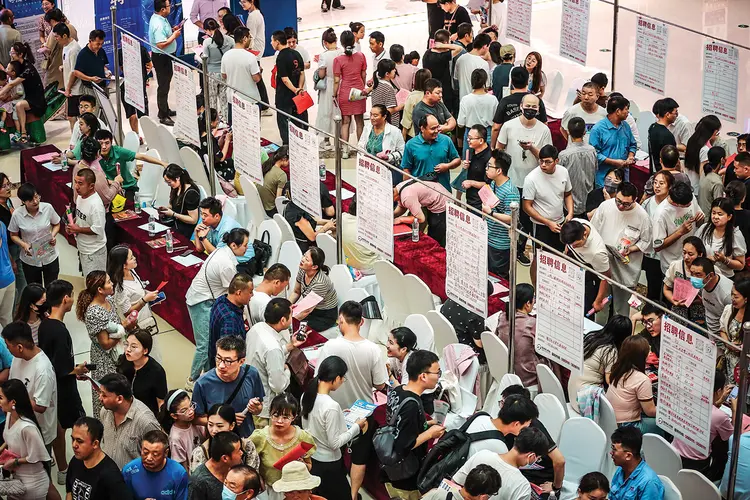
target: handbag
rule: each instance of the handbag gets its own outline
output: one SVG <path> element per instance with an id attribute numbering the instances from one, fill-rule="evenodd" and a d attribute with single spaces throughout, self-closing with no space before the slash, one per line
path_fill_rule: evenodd
<path id="1" fill-rule="evenodd" d="M 316 70 L 313 74 L 313 80 L 315 85 L 314 86 L 315 90 L 321 91 L 326 90 L 327 86 L 327 80 L 325 77 L 321 78 Z"/>
<path id="2" fill-rule="evenodd" d="M 255 239 L 253 242 L 254 258 L 252 259 L 254 262 L 254 269 L 251 269 L 252 273 L 251 276 L 258 275 L 262 275 L 272 256 L 273 250 L 270 244 L 270 234 L 266 229 L 261 236 L 261 240 Z"/>
<path id="3" fill-rule="evenodd" d="M 304 113 L 308 109 L 314 105 L 311 95 L 305 91 L 298 94 L 292 99 L 295 105 L 298 116 Z"/>
<path id="4" fill-rule="evenodd" d="M 13 496 L 14 497 L 20 497 L 26 494 L 26 487 L 21 480 L 16 478 L 10 479 L 4 479 L 0 480 L 0 496 L 4 497 L 4 498 Z"/>
<path id="5" fill-rule="evenodd" d="M 286 363 L 289 367 L 291 374 L 302 389 L 306 387 L 309 374 L 309 361 L 303 352 L 298 348 L 294 348 L 289 353 L 287 357 Z"/>
<path id="6" fill-rule="evenodd" d="M 400 412 L 403 406 L 409 401 L 413 401 L 418 404 L 420 413 L 424 412 L 421 402 L 417 398 L 411 397 L 407 397 L 399 403 L 397 407 L 393 412 L 386 426 L 381 427 L 377 429 L 373 437 L 373 447 L 380 462 L 390 481 L 396 481 L 416 476 L 420 469 L 420 462 L 412 450 L 409 450 L 404 458 L 394 451 L 398 431 L 396 424 Z"/>

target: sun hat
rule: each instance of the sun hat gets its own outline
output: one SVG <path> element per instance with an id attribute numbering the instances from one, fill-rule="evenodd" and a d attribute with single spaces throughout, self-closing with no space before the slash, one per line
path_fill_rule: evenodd
<path id="1" fill-rule="evenodd" d="M 298 461 L 294 461 L 284 465 L 282 472 L 282 477 L 273 484 L 273 490 L 280 493 L 295 491 L 300 491 L 311 490 L 319 486 L 321 481 L 320 477 L 311 475 L 305 463 Z"/>

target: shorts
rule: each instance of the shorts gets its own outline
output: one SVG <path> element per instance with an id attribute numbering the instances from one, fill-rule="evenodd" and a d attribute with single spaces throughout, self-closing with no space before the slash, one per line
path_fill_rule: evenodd
<path id="1" fill-rule="evenodd" d="M 565 246 L 560 239 L 560 234 L 553 231 L 545 225 L 533 223 L 533 236 L 548 246 L 553 248 L 561 252 L 564 250 Z M 535 242 L 535 248 L 541 248 L 540 244 Z"/>
<path id="2" fill-rule="evenodd" d="M 506 279 L 509 279 L 510 257 L 510 249 L 498 249 L 488 246 L 488 271 Z"/>
<path id="3" fill-rule="evenodd" d="M 58 393 L 58 399 L 57 418 L 60 425 L 63 429 L 72 429 L 76 421 L 81 417 L 86 415 L 81 400 L 80 395 L 77 390 L 73 391 L 66 391 L 66 394 L 62 394 Z"/>
<path id="4" fill-rule="evenodd" d="M 144 96 L 145 112 L 142 112 L 130 104 L 125 101 L 125 90 L 123 84 L 121 92 L 121 99 L 125 113 L 125 117 L 129 118 L 135 114 L 139 118 L 143 116 L 148 116 L 149 113 L 148 100 L 145 89 L 144 90 Z"/>
<path id="5" fill-rule="evenodd" d="M 79 108 L 80 100 L 81 95 L 72 95 L 67 98 L 67 113 L 68 117 L 76 117 L 80 116 L 80 112 Z"/>
<path id="6" fill-rule="evenodd" d="M 373 450 L 372 441 L 377 425 L 372 416 L 367 418 L 368 422 L 368 428 L 365 433 L 356 437 L 352 442 L 349 448 L 351 461 L 352 465 L 366 465 L 369 461 L 373 454 Z"/>

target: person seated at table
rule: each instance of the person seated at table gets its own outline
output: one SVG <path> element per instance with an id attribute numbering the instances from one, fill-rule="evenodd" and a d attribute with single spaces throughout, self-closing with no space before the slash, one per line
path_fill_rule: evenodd
<path id="1" fill-rule="evenodd" d="M 267 215 L 270 217 L 277 213 L 275 201 L 277 197 L 283 196 L 285 187 L 288 181 L 288 177 L 286 171 L 289 167 L 289 155 L 288 146 L 282 146 L 272 154 L 262 165 L 263 183 L 254 183 L 257 189 Z"/>
<path id="2" fill-rule="evenodd" d="M 640 336 L 630 336 L 623 341 L 619 351 L 617 360 L 613 366 L 610 378 L 610 385 L 605 395 L 614 409 L 618 427 L 635 427 L 644 432 L 661 433 L 655 422 L 656 408 L 654 401 L 651 380 L 645 372 L 646 368 L 646 360 L 650 351 L 649 341 Z"/>
<path id="3" fill-rule="evenodd" d="M 408 375 L 405 368 L 409 357 L 417 348 L 417 338 L 414 332 L 408 327 L 403 326 L 395 328 L 389 333 L 386 348 L 387 359 L 386 366 L 389 376 L 389 382 L 391 386 L 402 385 L 408 383 Z"/>
<path id="4" fill-rule="evenodd" d="M 447 201 L 451 196 L 451 192 L 441 184 L 433 181 L 420 181 L 412 179 L 399 184 L 393 189 L 394 201 L 397 205 L 394 211 L 394 224 L 404 223 L 411 226 L 415 217 L 421 226 L 427 221 L 427 234 L 438 242 L 440 246 L 445 247 L 446 239 L 446 219 Z M 401 216 L 408 210 L 411 215 L 406 217 Z"/>
<path id="5" fill-rule="evenodd" d="M 477 353 L 480 364 L 486 364 L 486 358 L 484 350 L 481 346 L 481 334 L 489 329 L 485 325 L 485 318 L 468 309 L 454 300 L 447 298 L 441 307 L 440 311 L 455 329 L 459 343 L 469 346 Z M 488 279 L 487 286 L 487 293 L 488 297 L 493 294 L 493 285 Z"/>
<path id="6" fill-rule="evenodd" d="M 75 178 L 80 170 L 86 168 L 91 170 L 95 175 L 95 189 L 108 212 L 112 201 L 121 191 L 121 187 L 124 180 L 122 175 L 118 175 L 111 181 L 107 179 L 105 174 L 101 167 L 99 160 L 101 147 L 98 141 L 92 137 L 86 137 L 81 140 L 80 157 L 80 161 L 73 167 L 73 178 Z M 108 231 L 108 237 L 114 235 Z"/>
<path id="7" fill-rule="evenodd" d="M 114 144 L 114 137 L 110 131 L 99 129 L 94 135 L 95 139 L 100 143 L 101 149 L 99 162 L 108 180 L 113 180 L 120 175 L 123 179 L 122 187 L 124 191 L 124 196 L 129 200 L 133 200 L 135 192 L 138 190 L 137 186 L 137 182 L 127 164 L 136 160 L 159 165 L 163 167 L 167 167 L 168 163 L 164 161 Z"/>
<path id="8" fill-rule="evenodd" d="M 342 245 L 347 264 L 353 268 L 359 270 L 362 274 L 367 275 L 374 274 L 374 263 L 380 259 L 380 255 L 369 247 L 359 243 L 357 233 L 357 196 L 355 195 L 352 199 L 349 206 L 348 211 L 342 214 L 342 227 L 339 229 L 342 234 Z"/>
<path id="9" fill-rule="evenodd" d="M 637 428 L 619 426 L 611 435 L 611 456 L 616 469 L 611 481 L 611 490 L 609 496 L 609 500 L 664 500 L 664 488 L 662 482 L 656 473 L 647 463 L 641 454 L 643 433 Z"/>
<path id="10" fill-rule="evenodd" d="M 193 243 L 197 252 L 204 252 L 209 255 L 216 249 L 225 246 L 224 239 L 224 235 L 233 229 L 242 227 L 235 219 L 230 216 L 223 214 L 223 208 L 221 203 L 217 198 L 209 197 L 202 200 L 199 204 L 199 209 L 201 218 L 201 222 L 196 226 L 193 239 Z M 252 244 L 247 246 L 243 255 L 237 256 L 237 271 L 241 272 L 246 269 L 249 262 L 254 256 L 254 250 Z"/>
<path id="11" fill-rule="evenodd" d="M 421 498 L 424 500 L 445 500 L 449 498 L 472 500 L 480 500 L 486 498 L 494 498 L 499 494 L 501 487 L 501 478 L 499 473 L 489 465 L 483 464 L 479 464 L 470 471 L 467 476 L 464 485 L 458 490 L 452 487 L 447 491 L 441 487 L 436 488 L 429 491 Z"/>
<path id="12" fill-rule="evenodd" d="M 86 113 L 90 113 L 97 117 L 99 116 L 98 104 L 95 96 L 91 95 L 83 94 L 80 97 L 78 106 L 79 116 Z M 82 134 L 79 121 L 76 118 L 73 128 L 71 136 L 69 140 L 69 145 L 68 149 L 72 150 L 77 142 L 79 141 Z M 109 130 L 109 128 L 105 122 L 98 118 L 99 128 Z"/>
<path id="13" fill-rule="evenodd" d="M 318 234 L 327 233 L 335 228 L 335 220 L 317 219 L 303 209 L 292 201 L 286 204 L 284 211 L 284 217 L 291 227 L 298 245 L 303 253 L 314 245 Z M 320 190 L 321 206 L 323 207 L 322 214 L 331 217 L 336 214 L 327 189 L 321 181 Z M 291 187 L 287 183 L 288 195 L 291 193 Z M 287 196 L 290 200 L 292 196 Z"/>
<path id="14" fill-rule="evenodd" d="M 34 185 L 30 183 L 25 183 L 17 190 L 17 195 L 23 205 L 14 211 L 8 228 L 11 238 L 21 249 L 20 257 L 24 273 L 29 283 L 35 283 L 47 285 L 58 278 L 59 270 L 59 255 L 56 245 L 56 237 L 60 229 L 60 217 L 49 203 L 43 202 Z"/>
<path id="15" fill-rule="evenodd" d="M 199 218 L 200 191 L 197 184 L 191 177 L 187 170 L 176 164 L 169 164 L 164 171 L 163 179 L 170 188 L 169 205 L 158 207 L 159 212 L 164 216 L 173 218 L 176 232 L 188 238 L 192 236 Z"/>
<path id="16" fill-rule="evenodd" d="M 300 311 L 295 317 L 300 320 L 306 320 L 309 328 L 318 332 L 322 332 L 336 325 L 338 313 L 338 301 L 336 291 L 332 282 L 328 276 L 329 269 L 325 264 L 325 252 L 318 247 L 310 247 L 305 253 L 301 260 L 294 290 L 288 299 L 294 304 L 313 292 L 323 299 L 312 310 Z"/>
<path id="17" fill-rule="evenodd" d="M 127 244 L 121 244 L 112 248 L 108 255 L 107 270 L 114 287 L 114 300 L 117 312 L 122 318 L 128 317 L 133 311 L 137 311 L 137 324 L 139 328 L 150 331 L 154 333 L 158 332 L 157 324 L 151 310 L 149 303 L 157 298 L 158 292 L 145 290 L 148 282 L 144 283 L 136 272 L 138 263 L 135 255 Z"/>
<path id="18" fill-rule="evenodd" d="M 82 113 L 78 119 L 78 123 L 80 131 L 80 135 L 77 141 L 73 144 L 73 148 L 65 153 L 68 160 L 68 165 L 76 165 L 81 160 L 82 146 L 84 139 L 89 138 L 95 138 L 95 134 L 100 128 L 98 118 L 92 113 Z M 62 155 L 58 155 L 52 158 L 52 163 L 61 163 Z"/>
<path id="19" fill-rule="evenodd" d="M 196 348 L 186 388 L 191 391 L 194 383 L 203 371 L 209 371 L 208 352 L 210 314 L 212 306 L 216 299 L 227 292 L 231 282 L 237 272 L 238 256 L 244 255 L 249 241 L 249 232 L 242 228 L 235 228 L 224 234 L 222 241 L 224 245 L 208 256 L 198 273 L 194 277 L 186 294 L 185 298 L 194 333 Z"/>

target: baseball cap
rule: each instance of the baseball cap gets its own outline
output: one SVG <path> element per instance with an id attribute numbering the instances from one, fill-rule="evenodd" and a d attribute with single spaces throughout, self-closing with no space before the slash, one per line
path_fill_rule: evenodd
<path id="1" fill-rule="evenodd" d="M 501 58 L 504 59 L 508 56 L 511 55 L 515 56 L 516 52 L 516 51 L 515 47 L 511 44 L 505 44 L 507 45 L 502 45 L 499 52 Z"/>

